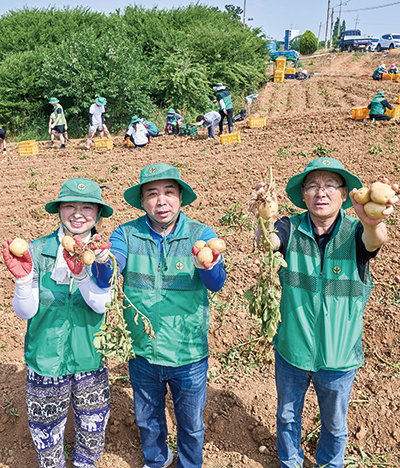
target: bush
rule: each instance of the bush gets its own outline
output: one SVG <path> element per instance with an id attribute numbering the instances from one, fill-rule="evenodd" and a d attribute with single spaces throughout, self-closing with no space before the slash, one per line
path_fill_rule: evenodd
<path id="1" fill-rule="evenodd" d="M 316 37 L 311 31 L 307 30 L 302 36 L 300 42 L 299 48 L 300 52 L 300 54 L 305 55 L 313 54 L 317 49 L 318 47 L 318 42 Z"/>

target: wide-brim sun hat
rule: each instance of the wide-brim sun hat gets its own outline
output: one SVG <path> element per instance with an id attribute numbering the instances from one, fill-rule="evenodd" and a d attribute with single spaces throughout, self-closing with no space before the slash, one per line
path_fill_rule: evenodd
<path id="1" fill-rule="evenodd" d="M 301 189 L 303 186 L 303 182 L 305 178 L 310 172 L 319 170 L 320 171 L 327 171 L 336 173 L 342 176 L 345 181 L 349 193 L 354 187 L 358 189 L 362 187 L 362 182 L 358 177 L 345 169 L 343 165 L 339 160 L 332 158 L 318 158 L 318 159 L 311 161 L 304 170 L 303 172 L 292 177 L 288 182 L 286 188 L 286 192 L 288 197 L 295 206 L 304 209 L 308 208 L 302 199 L 303 197 Z M 342 205 L 343 209 L 346 209 L 352 206 L 352 202 L 348 194 L 346 199 Z"/>
<path id="2" fill-rule="evenodd" d="M 53 97 L 52 97 L 49 102 L 49 104 L 55 104 L 59 103 L 59 100 L 57 98 Z"/>
<path id="3" fill-rule="evenodd" d="M 95 99 L 95 103 L 99 106 L 104 106 L 108 103 L 107 102 L 106 98 L 102 97 L 99 97 Z"/>
<path id="4" fill-rule="evenodd" d="M 214 91 L 219 91 L 227 88 L 221 83 L 218 83 L 213 87 Z"/>
<path id="5" fill-rule="evenodd" d="M 62 202 L 72 202 L 93 203 L 98 205 L 101 209 L 101 216 L 108 219 L 113 213 L 113 208 L 103 202 L 99 185 L 90 179 L 82 178 L 72 178 L 63 183 L 59 196 L 56 200 L 49 202 L 45 205 L 45 209 L 49 214 L 58 213 L 59 209 L 59 204 Z"/>
<path id="6" fill-rule="evenodd" d="M 131 120 L 130 125 L 133 125 L 134 123 L 138 123 L 142 121 L 137 117 L 139 116 L 134 115 Z"/>
<path id="7" fill-rule="evenodd" d="M 147 183 L 160 180 L 173 180 L 178 183 L 182 191 L 181 206 L 185 206 L 193 202 L 198 197 L 190 186 L 190 185 L 183 181 L 180 176 L 179 171 L 173 166 L 163 163 L 158 163 L 149 165 L 142 169 L 140 176 L 140 183 L 131 187 L 124 192 L 124 199 L 132 206 L 139 209 L 144 210 L 141 199 L 141 187 Z"/>
<path id="8" fill-rule="evenodd" d="M 170 113 L 175 113 L 175 110 L 172 108 L 170 108 L 167 113 L 169 114 Z"/>
<path id="9" fill-rule="evenodd" d="M 383 91 L 378 91 L 377 96 L 385 97 L 385 95 Z"/>

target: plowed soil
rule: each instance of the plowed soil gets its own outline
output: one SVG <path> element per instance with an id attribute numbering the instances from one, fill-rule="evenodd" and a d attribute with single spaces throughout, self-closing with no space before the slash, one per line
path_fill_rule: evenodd
<path id="1" fill-rule="evenodd" d="M 227 241 L 228 249 L 224 261 L 228 271 L 228 279 L 222 291 L 211 296 L 210 345 L 210 371 L 205 420 L 204 467 L 278 467 L 275 423 L 276 397 L 272 348 L 270 344 L 259 338 L 260 327 L 249 314 L 243 294 L 257 280 L 259 263 L 253 244 L 255 219 L 248 214 L 246 205 L 255 183 L 264 178 L 270 166 L 274 170 L 281 215 L 291 215 L 295 210 L 284 194 L 287 181 L 317 156 L 336 157 L 367 186 L 386 175 L 391 183 L 399 182 L 400 129 L 398 120 L 383 124 L 350 120 L 352 107 L 367 105 L 379 90 L 384 90 L 390 103 L 396 102 L 400 93 L 400 83 L 388 81 L 376 82 L 371 77 L 373 70 L 384 60 L 387 65 L 400 60 L 400 53 L 359 55 L 344 53 L 302 59 L 303 67 L 314 76 L 305 81 L 287 80 L 283 83 L 267 83 L 249 110 L 249 117 L 267 117 L 266 127 L 250 129 L 248 119 L 235 125 L 235 130 L 240 130 L 241 144 L 221 145 L 219 141 L 207 141 L 204 129 L 196 136 L 160 136 L 143 149 L 126 149 L 121 136 L 115 137 L 116 149 L 85 152 L 85 139 L 71 141 L 66 152 L 50 148 L 49 142 L 39 142 L 39 155 L 19 156 L 17 143 L 8 142 L 8 154 L 2 158 L 0 221 L 0 239 L 18 236 L 30 240 L 48 234 L 58 226 L 57 217 L 44 212 L 45 203 L 57 197 L 62 183 L 70 177 L 89 177 L 103 187 L 103 199 L 115 209 L 115 215 L 104 223 L 103 230 L 106 237 L 120 224 L 138 216 L 139 212 L 128 205 L 123 198 L 124 190 L 138 181 L 141 168 L 148 164 L 159 162 L 174 164 L 198 195 L 198 199 L 183 210 L 190 216 L 209 225 Z M 370 266 L 375 287 L 365 311 L 365 330 L 363 338 L 366 361 L 358 373 L 351 397 L 348 418 L 349 436 L 346 456 L 360 460 L 364 452 L 364 463 L 358 466 L 400 466 L 400 250 L 399 207 L 387 222 L 390 239 Z M 30 468 L 38 465 L 27 425 L 25 405 L 25 384 L 26 372 L 23 360 L 23 345 L 26 323 L 16 317 L 12 309 L 13 280 L 1 259 L 0 320 L 0 468 Z M 97 467 L 142 467 L 143 463 L 138 429 L 135 420 L 127 367 L 110 360 L 112 409 L 107 431 L 105 451 Z M 310 389 L 303 414 L 303 429 L 306 466 L 313 466 L 319 424 L 315 393 Z M 74 440 L 72 411 L 65 436 L 69 468 Z M 176 428 L 171 401 L 168 397 L 169 443 L 175 448 Z M 263 454 L 258 451 L 261 444 L 267 448 Z"/>

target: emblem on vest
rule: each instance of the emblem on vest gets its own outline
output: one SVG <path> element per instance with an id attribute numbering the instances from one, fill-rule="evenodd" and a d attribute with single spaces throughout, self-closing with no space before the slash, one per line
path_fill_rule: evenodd
<path id="1" fill-rule="evenodd" d="M 177 262 L 175 266 L 177 270 L 182 270 L 183 268 L 184 267 L 182 262 Z"/>
<path id="2" fill-rule="evenodd" d="M 80 190 L 85 190 L 86 186 L 84 185 L 86 184 L 80 183 L 77 188 Z"/>
<path id="3" fill-rule="evenodd" d="M 333 272 L 337 275 L 341 273 L 341 268 L 339 266 L 335 266 L 334 268 L 333 266 Z"/>

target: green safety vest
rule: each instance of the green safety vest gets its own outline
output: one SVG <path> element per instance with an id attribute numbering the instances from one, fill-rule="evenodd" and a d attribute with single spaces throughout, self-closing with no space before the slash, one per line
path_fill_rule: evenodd
<path id="1" fill-rule="evenodd" d="M 380 67 L 378 67 L 373 73 L 373 77 L 379 77 L 381 75 L 380 71 L 384 70 Z"/>
<path id="2" fill-rule="evenodd" d="M 322 273 L 320 251 L 314 236 L 308 212 L 290 217 L 291 230 L 285 260 L 289 266 L 280 269 L 279 274 L 282 287 L 281 312 L 281 322 L 274 340 L 274 345 L 281 356 L 292 365 L 302 369 L 315 372 L 321 369 L 343 371 L 358 368 L 364 361 L 361 340 L 363 329 L 363 318 L 364 310 L 373 286 L 367 266 L 363 280 L 359 276 L 356 260 L 356 249 L 355 230 L 359 220 L 349 216 L 341 209 L 338 222 L 326 247 Z"/>
<path id="3" fill-rule="evenodd" d="M 386 109 L 385 106 L 380 102 L 384 99 L 380 96 L 376 96 L 371 102 L 370 114 L 384 114 Z"/>
<path id="4" fill-rule="evenodd" d="M 226 89 L 219 91 L 217 95 L 218 102 L 219 104 L 219 98 L 223 98 L 222 99 L 225 105 L 225 109 L 227 110 L 233 108 L 232 102 L 231 99 L 231 93 Z M 220 109 L 222 109 L 221 105 L 220 107 L 219 105 Z"/>
<path id="5" fill-rule="evenodd" d="M 124 316 L 133 341 L 133 349 L 136 354 L 143 357 L 153 364 L 176 367 L 199 361 L 208 355 L 209 305 L 207 291 L 201 280 L 198 270 L 192 264 L 191 249 L 194 243 L 199 240 L 206 226 L 187 217 L 181 212 L 176 228 L 164 247 L 167 251 L 160 257 L 156 243 L 153 239 L 145 216 L 122 225 L 128 252 L 127 264 L 123 272 L 124 280 L 124 291 L 132 303 L 151 321 L 156 337 L 151 339 L 144 333 L 140 317 L 137 326 L 134 320 L 134 311 L 130 308 L 124 310 Z"/>
<path id="6" fill-rule="evenodd" d="M 69 285 L 59 285 L 50 278 L 55 265 L 59 242 L 57 232 L 32 241 L 34 252 L 34 263 L 39 275 L 39 307 L 35 316 L 28 320 L 27 331 L 25 338 L 25 362 L 39 374 L 44 376 L 55 377 L 102 369 L 101 356 L 93 346 L 94 333 L 98 332 L 104 316 L 95 312 L 87 305 L 73 280 L 71 290 Z"/>
<path id="7" fill-rule="evenodd" d="M 63 125 L 66 123 L 64 114 L 62 106 L 60 104 L 56 104 L 56 106 L 53 111 L 51 115 L 52 115 L 53 119 L 52 121 L 53 125 L 59 114 L 57 112 L 58 109 L 61 108 L 61 117 L 59 121 L 58 121 L 56 125 L 58 126 Z"/>

